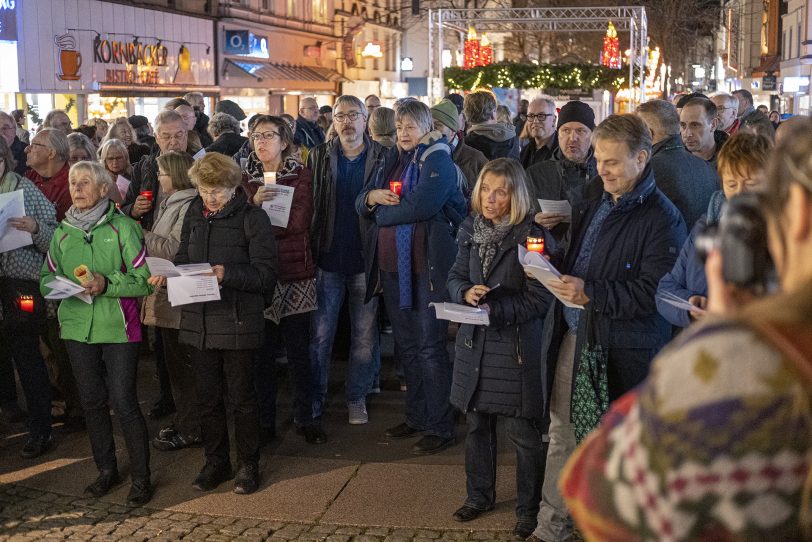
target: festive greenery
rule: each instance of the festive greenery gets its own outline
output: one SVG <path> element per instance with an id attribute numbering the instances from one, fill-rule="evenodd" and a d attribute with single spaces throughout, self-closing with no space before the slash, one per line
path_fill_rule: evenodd
<path id="1" fill-rule="evenodd" d="M 601 66 L 585 64 L 571 65 L 545 65 L 510 63 L 500 63 L 468 69 L 453 67 L 444 69 L 444 80 L 447 88 L 458 90 L 471 90 L 482 87 L 513 88 L 533 88 L 566 90 L 579 89 L 587 91 L 595 89 L 604 89 L 616 91 L 628 83 L 622 72 Z"/>

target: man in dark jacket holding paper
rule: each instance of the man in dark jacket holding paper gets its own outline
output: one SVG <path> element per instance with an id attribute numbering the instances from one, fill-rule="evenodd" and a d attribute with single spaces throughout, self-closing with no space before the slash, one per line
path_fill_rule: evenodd
<path id="1" fill-rule="evenodd" d="M 561 541 L 571 539 L 567 509 L 558 491 L 558 480 L 562 467 L 576 445 L 570 416 L 576 361 L 584 348 L 591 325 L 597 343 L 608 351 L 607 372 L 609 400 L 613 400 L 642 381 L 647 374 L 650 361 L 671 336 L 671 326 L 656 312 L 655 293 L 659 279 L 670 270 L 686 237 L 686 228 L 680 213 L 656 186 L 649 162 L 651 154 L 651 134 L 643 121 L 635 115 L 611 115 L 596 128 L 593 138 L 599 176 L 591 180 L 584 189 L 583 199 L 573 205 L 572 240 L 561 268 L 562 278 L 549 289 L 559 300 L 583 306 L 583 310 L 566 307 L 560 302 L 554 303 L 546 320 L 541 351 L 547 362 L 547 382 L 551 382 L 550 418 L 550 444 L 537 529 L 529 540 Z"/>

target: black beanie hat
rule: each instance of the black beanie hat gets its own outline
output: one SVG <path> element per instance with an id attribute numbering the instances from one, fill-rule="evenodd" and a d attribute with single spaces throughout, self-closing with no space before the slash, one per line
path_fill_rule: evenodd
<path id="1" fill-rule="evenodd" d="M 591 107 L 585 103 L 580 101 L 569 101 L 559 110 L 557 129 L 569 122 L 579 122 L 591 130 L 595 129 L 595 114 Z"/>

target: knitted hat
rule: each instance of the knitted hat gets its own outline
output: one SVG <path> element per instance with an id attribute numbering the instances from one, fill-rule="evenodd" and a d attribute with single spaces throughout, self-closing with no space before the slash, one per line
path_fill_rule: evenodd
<path id="1" fill-rule="evenodd" d="M 148 119 L 144 116 L 138 115 L 133 115 L 128 118 L 130 125 L 135 129 L 148 125 L 149 123 Z"/>
<path id="2" fill-rule="evenodd" d="M 585 103 L 580 101 L 569 101 L 559 110 L 557 129 L 563 125 L 570 122 L 579 122 L 592 131 L 595 127 L 595 115 L 593 109 Z"/>
<path id="3" fill-rule="evenodd" d="M 237 119 L 239 121 L 246 119 L 246 115 L 240 106 L 234 102 L 230 100 L 222 100 L 217 103 L 215 109 L 215 113 L 226 113 Z"/>
<path id="4" fill-rule="evenodd" d="M 459 128 L 459 119 L 457 109 L 453 102 L 448 99 L 444 99 L 430 109 L 433 119 L 440 122 L 456 133 Z"/>

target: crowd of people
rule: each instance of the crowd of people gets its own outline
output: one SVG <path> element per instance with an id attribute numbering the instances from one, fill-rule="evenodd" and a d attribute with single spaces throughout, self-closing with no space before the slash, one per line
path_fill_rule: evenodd
<path id="1" fill-rule="evenodd" d="M 368 424 L 367 397 L 381 391 L 380 312 L 390 321 L 404 400 L 403 422 L 384 431 L 387 439 L 415 438 L 411 454 L 437 454 L 456 443 L 455 409 L 465 416 L 466 500 L 452 515 L 460 523 L 476 519 L 496 506 L 497 423 L 502 419 L 516 454 L 516 540 L 571 541 L 574 521 L 589 540 L 793 539 L 808 525 L 811 358 L 812 120 L 800 116 L 783 122 L 754 108 L 749 92 L 686 95 L 643 103 L 633 112 L 600 120 L 588 103 L 539 97 L 522 103 L 516 118 L 486 90 L 465 95 L 451 94 L 431 107 L 411 97 L 385 108 L 378 97 L 339 96 L 331 108 L 303 97 L 297 115 L 246 115 L 234 101 L 219 101 L 210 120 L 198 92 L 171 100 L 152 122 L 141 116 L 88 122 L 74 130 L 65 111 L 52 111 L 29 140 L 18 116 L 0 112 L 0 193 L 22 191 L 26 216 L 10 218 L 9 227 L 30 233 L 32 244 L 0 254 L 0 410 L 7 419 L 29 423 L 22 457 L 37 458 L 53 448 L 51 380 L 66 405 L 59 419 L 69 431 L 87 431 L 98 475 L 85 492 L 98 499 L 120 483 L 110 409 L 121 427 L 132 473 L 128 503 L 141 506 L 151 500 L 150 447 L 162 452 L 200 446 L 205 457 L 193 487 L 207 492 L 233 479 L 235 494 L 251 494 L 261 486 L 260 448 L 276 436 L 277 359 L 287 358 L 294 427 L 310 445 L 329 442 L 322 422 L 341 307 L 347 304 L 351 331 L 344 395 L 348 425 Z M 209 264 L 219 287 L 219 300 L 172 306 L 165 276 L 150 271 L 148 255 L 181 264 Z M 172 423 L 149 435 L 135 385 L 140 352 L 151 336 L 161 392 L 146 415 L 159 420 L 173 413 Z M 476 306 L 487 314 L 487 325 L 454 325 L 455 355 L 448 352 L 449 322 L 436 317 L 433 302 Z M 287 224 L 274 225 L 262 205 L 280 196 L 273 183 L 294 189 Z M 542 282 L 520 262 L 521 247 L 540 253 L 556 271 Z M 56 280 L 79 283 L 83 294 L 52 301 Z M 749 282 L 733 280 L 768 260 L 772 270 Z M 14 368 L 24 394 L 27 416 L 18 407 Z M 228 419 L 234 423 L 236 466 L 231 461 Z M 757 211 L 743 217 L 731 210 L 744 205 Z"/>

